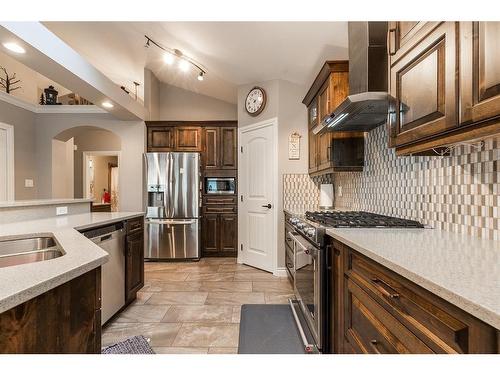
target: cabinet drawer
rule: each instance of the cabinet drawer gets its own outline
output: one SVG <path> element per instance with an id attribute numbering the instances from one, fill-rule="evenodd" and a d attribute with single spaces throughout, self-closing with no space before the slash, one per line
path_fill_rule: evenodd
<path id="1" fill-rule="evenodd" d="M 487 350 L 493 350 L 485 348 L 486 342 L 482 343 L 475 347 L 474 340 L 485 331 L 486 325 L 436 296 L 407 280 L 359 254 L 349 249 L 347 276 L 361 287 L 381 305 L 431 348 L 436 353 L 466 353 Z"/>
<path id="2" fill-rule="evenodd" d="M 140 232 L 142 232 L 144 227 L 144 219 L 141 215 L 141 217 L 129 219 L 126 223 L 126 230 L 128 235 Z"/>
<path id="3" fill-rule="evenodd" d="M 204 205 L 236 205 L 237 203 L 237 196 L 233 195 L 229 196 L 204 196 L 203 201 Z"/>
<path id="4" fill-rule="evenodd" d="M 237 213 L 237 207 L 233 205 L 207 205 L 203 207 L 203 212 L 206 213 Z"/>
<path id="5" fill-rule="evenodd" d="M 345 328 L 346 326 L 345 337 L 357 353 L 386 354 L 396 354 L 400 353 L 411 354 L 421 354 L 432 353 L 432 350 L 428 347 L 400 322 L 381 306 L 355 283 L 348 279 L 347 284 L 346 304 L 347 310 Z"/>

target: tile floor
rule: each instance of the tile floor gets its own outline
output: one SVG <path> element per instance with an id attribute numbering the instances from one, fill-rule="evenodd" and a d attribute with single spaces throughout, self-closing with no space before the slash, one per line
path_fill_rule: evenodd
<path id="1" fill-rule="evenodd" d="M 200 353 L 227 354 L 237 353 L 241 304 L 287 303 L 288 298 L 292 296 L 292 287 L 287 278 L 278 278 L 269 273 L 236 263 L 236 258 L 203 258 L 199 262 L 185 263 L 145 263 L 145 286 L 138 294 L 137 300 L 115 318 L 103 331 L 102 345 L 107 346 L 131 336 L 141 334 L 151 339 L 151 344 L 157 354 L 196 354 Z"/>

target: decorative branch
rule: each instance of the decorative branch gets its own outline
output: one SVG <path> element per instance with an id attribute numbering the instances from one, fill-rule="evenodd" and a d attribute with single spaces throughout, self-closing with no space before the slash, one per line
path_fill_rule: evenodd
<path id="1" fill-rule="evenodd" d="M 0 67 L 0 70 L 4 72 L 5 78 L 0 77 L 0 86 L 4 88 L 6 92 L 6 93 L 10 93 L 22 87 L 20 86 L 13 87 L 17 84 L 21 82 L 21 80 L 20 79 L 16 79 L 16 73 L 15 73 L 11 76 L 10 77 L 5 67 Z"/>

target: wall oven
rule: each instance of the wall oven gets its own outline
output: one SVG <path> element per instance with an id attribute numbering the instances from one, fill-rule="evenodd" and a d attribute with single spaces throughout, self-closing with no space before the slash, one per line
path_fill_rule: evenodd
<path id="1" fill-rule="evenodd" d="M 205 177 L 205 194 L 235 194 L 236 190 L 236 179 L 233 177 Z"/>

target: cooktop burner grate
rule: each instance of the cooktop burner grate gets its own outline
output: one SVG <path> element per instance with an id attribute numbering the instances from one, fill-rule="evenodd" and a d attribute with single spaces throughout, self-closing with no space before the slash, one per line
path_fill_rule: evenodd
<path id="1" fill-rule="evenodd" d="M 368 228 L 372 227 L 397 228 L 424 228 L 423 224 L 417 221 L 398 218 L 382 215 L 361 211 L 320 211 L 312 212 L 308 211 L 306 214 L 306 218 L 314 222 L 331 227 L 363 227 Z"/>

